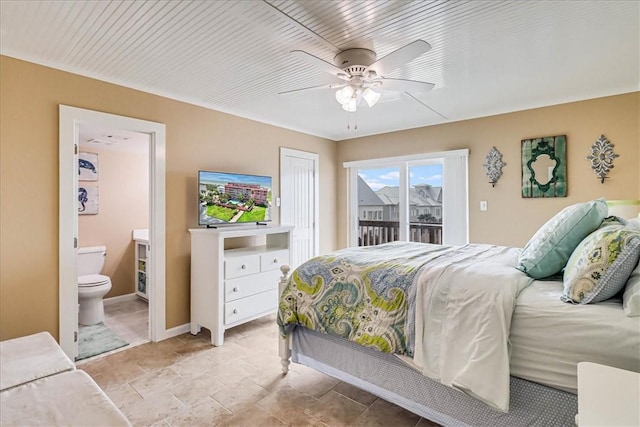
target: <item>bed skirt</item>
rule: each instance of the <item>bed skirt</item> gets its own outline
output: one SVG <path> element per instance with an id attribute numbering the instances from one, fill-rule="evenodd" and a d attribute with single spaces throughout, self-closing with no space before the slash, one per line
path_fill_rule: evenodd
<path id="1" fill-rule="evenodd" d="M 320 333 L 299 326 L 289 332 L 292 336 L 292 361 L 302 364 L 363 389 L 421 416 L 444 426 L 574 426 L 578 407 L 576 395 L 517 378 L 511 377 L 510 386 L 510 413 L 502 413 L 473 398 L 430 379 L 392 355 L 358 345 L 343 339 Z"/>

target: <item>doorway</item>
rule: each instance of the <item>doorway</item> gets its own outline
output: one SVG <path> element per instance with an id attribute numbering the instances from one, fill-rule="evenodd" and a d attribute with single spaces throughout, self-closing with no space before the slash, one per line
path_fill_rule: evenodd
<path id="1" fill-rule="evenodd" d="M 77 360 L 83 360 L 121 348 L 129 348 L 149 341 L 148 294 L 146 290 L 149 240 L 148 233 L 150 215 L 149 202 L 149 187 L 150 141 L 149 134 L 115 129 L 107 129 L 83 124 L 79 126 L 78 175 L 78 276 L 99 274 L 98 279 L 88 276 L 80 277 L 79 282 L 87 285 L 78 288 L 79 315 L 78 346 Z M 87 258 L 98 263 L 86 262 Z M 95 282 L 104 282 L 96 287 Z"/>
<path id="2" fill-rule="evenodd" d="M 76 260 L 78 243 L 78 176 L 79 127 L 85 126 L 106 129 L 120 129 L 126 132 L 136 132 L 146 134 L 149 139 L 149 248 L 148 260 L 149 316 L 149 340 L 158 341 L 166 337 L 165 312 L 165 125 L 131 118 L 60 105 L 59 157 L 60 161 L 59 177 L 60 181 L 59 223 L 59 338 L 61 347 L 70 358 L 75 359 L 77 352 L 78 323 L 77 272 Z"/>
<path id="3" fill-rule="evenodd" d="M 318 230 L 319 218 L 319 184 L 318 180 L 319 162 L 319 154 L 312 153 L 281 147 L 280 152 L 281 224 L 294 226 L 292 233 L 292 244 L 290 264 L 292 270 L 309 259 L 319 254 L 319 234 Z"/>

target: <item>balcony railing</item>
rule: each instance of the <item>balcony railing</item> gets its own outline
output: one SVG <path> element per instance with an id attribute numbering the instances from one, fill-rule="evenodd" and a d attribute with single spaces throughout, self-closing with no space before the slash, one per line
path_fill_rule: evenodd
<path id="1" fill-rule="evenodd" d="M 395 241 L 399 240 L 399 222 L 389 221 L 371 221 L 359 220 L 358 235 L 358 246 L 371 246 Z M 442 243 L 442 224 L 426 223 L 410 223 L 409 234 L 409 240 L 413 242 L 440 244 Z"/>

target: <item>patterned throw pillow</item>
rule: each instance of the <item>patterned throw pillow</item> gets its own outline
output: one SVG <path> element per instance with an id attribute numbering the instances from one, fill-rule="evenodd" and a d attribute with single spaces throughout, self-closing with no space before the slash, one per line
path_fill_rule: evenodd
<path id="1" fill-rule="evenodd" d="M 564 282 L 564 295 L 561 297 L 562 301 L 582 304 L 595 303 L 609 299 L 620 292 L 624 287 L 631 273 L 638 263 L 640 256 L 640 233 L 636 230 L 620 225 L 607 225 L 590 234 L 580 243 L 571 256 L 565 269 Z"/>
<path id="2" fill-rule="evenodd" d="M 540 279 L 559 273 L 565 265 L 576 247 L 584 238 L 599 227 L 608 212 L 608 208 L 604 199 L 599 199 L 588 202 L 572 205 L 562 210 L 548 221 L 537 231 L 524 248 L 520 255 L 517 268 L 533 278 Z"/>

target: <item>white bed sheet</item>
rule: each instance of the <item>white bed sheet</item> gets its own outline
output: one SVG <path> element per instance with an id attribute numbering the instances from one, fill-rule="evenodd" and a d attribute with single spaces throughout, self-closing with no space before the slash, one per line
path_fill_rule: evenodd
<path id="1" fill-rule="evenodd" d="M 640 372 L 640 317 L 629 317 L 625 315 L 620 300 L 611 300 L 595 304 L 577 305 L 565 303 L 560 300 L 563 289 L 562 281 L 536 281 L 520 293 L 512 319 L 510 336 L 511 350 L 511 358 L 510 365 L 511 375 L 571 392 L 577 394 L 577 362 L 593 362 L 628 370 Z"/>

